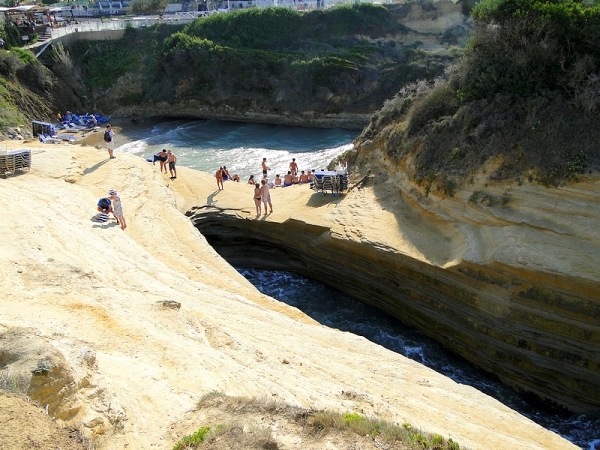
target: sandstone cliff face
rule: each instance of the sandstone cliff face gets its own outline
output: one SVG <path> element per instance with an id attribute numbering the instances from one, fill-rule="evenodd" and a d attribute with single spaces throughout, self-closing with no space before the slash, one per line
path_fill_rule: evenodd
<path id="1" fill-rule="evenodd" d="M 216 193 L 213 176 L 181 167 L 175 183 L 159 173 L 156 166 L 117 150 L 117 158 L 109 161 L 105 150 L 64 144 L 59 146 L 31 143 L 34 164 L 30 172 L 0 180 L 0 203 L 2 207 L 0 267 L 0 385 L 14 385 L 45 404 L 58 424 L 77 427 L 100 449 L 171 448 L 181 436 L 174 433 L 185 421 L 187 434 L 211 423 L 210 418 L 187 415 L 206 394 L 216 391 L 236 396 L 276 399 L 297 406 L 359 412 L 438 433 L 472 449 L 571 449 L 575 446 L 483 394 L 357 336 L 320 326 L 297 310 L 261 294 L 215 252 L 181 212 L 202 205 L 238 218 L 233 226 L 252 224 L 286 240 L 293 256 L 322 245 L 349 260 L 345 247 L 370 250 L 370 242 L 380 246 L 383 254 L 395 247 L 417 261 L 418 240 L 413 236 L 414 249 L 401 245 L 400 227 L 409 232 L 394 216 L 391 203 L 383 211 L 371 188 L 334 200 L 297 187 L 272 191 L 276 213 L 263 220 L 246 220 L 254 211 L 251 186 L 227 181 L 224 192 Z M 92 221 L 97 200 L 113 187 L 120 191 L 128 226 L 124 232 L 112 220 L 104 225 Z M 427 233 L 426 238 L 441 247 L 446 238 Z M 357 255 L 357 262 L 378 263 L 377 257 Z M 288 442 L 286 448 L 303 449 L 303 443 Z M 10 149 L 22 147 L 23 143 L 3 142 Z M 413 265 L 425 268 L 432 265 L 423 260 Z M 21 418 L 25 431 L 28 417 Z"/>
<path id="2" fill-rule="evenodd" d="M 280 223 L 241 220 L 230 212 L 208 208 L 196 210 L 192 215 L 193 222 L 226 259 L 242 264 L 291 270 L 319 279 L 387 312 L 420 330 L 479 367 L 496 374 L 507 384 L 555 402 L 575 411 L 591 412 L 600 409 L 600 283 L 598 268 L 600 264 L 598 221 L 600 217 L 600 180 L 593 178 L 559 189 L 547 189 L 536 185 L 502 186 L 473 185 L 461 190 L 453 199 L 425 196 L 399 171 L 387 164 L 381 152 L 372 148 L 368 156 L 359 154 L 356 164 L 378 171 L 370 186 L 355 190 L 346 197 L 325 201 L 314 193 L 307 204 L 315 210 Z M 484 193 L 491 206 L 468 201 L 476 191 Z"/>

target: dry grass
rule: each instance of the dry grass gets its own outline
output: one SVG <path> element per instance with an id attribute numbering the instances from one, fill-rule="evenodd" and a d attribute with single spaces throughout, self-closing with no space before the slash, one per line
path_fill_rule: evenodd
<path id="1" fill-rule="evenodd" d="M 446 439 L 440 435 L 423 433 L 407 423 L 400 425 L 350 412 L 343 413 L 327 410 L 312 410 L 293 406 L 283 402 L 266 398 L 256 398 L 230 397 L 217 392 L 210 392 L 202 397 L 197 404 L 197 409 L 188 421 L 188 431 L 192 426 L 195 431 L 178 438 L 173 446 L 174 450 L 202 448 L 217 450 L 234 449 L 271 449 L 288 448 L 289 442 L 300 443 L 301 447 L 293 446 L 289 448 L 301 448 L 308 450 L 326 448 L 352 449 L 445 450 L 459 450 L 460 446 L 451 439 Z"/>

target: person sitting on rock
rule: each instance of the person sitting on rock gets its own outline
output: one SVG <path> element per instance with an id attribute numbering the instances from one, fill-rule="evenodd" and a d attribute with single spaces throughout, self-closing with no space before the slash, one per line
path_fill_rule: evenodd
<path id="1" fill-rule="evenodd" d="M 308 175 L 304 172 L 306 171 L 301 171 L 301 174 L 299 178 L 299 182 L 300 184 L 307 183 L 309 182 Z"/>
<path id="2" fill-rule="evenodd" d="M 293 176 L 290 170 L 288 172 L 284 177 L 284 182 L 283 186 L 285 187 L 293 185 Z"/>

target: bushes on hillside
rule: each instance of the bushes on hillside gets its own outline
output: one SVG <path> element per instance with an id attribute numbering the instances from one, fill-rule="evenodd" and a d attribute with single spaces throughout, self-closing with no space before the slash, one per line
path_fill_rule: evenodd
<path id="1" fill-rule="evenodd" d="M 307 13 L 302 13 L 286 8 L 254 8 L 232 12 L 226 15 L 213 15 L 205 19 L 195 21 L 186 28 L 184 32 L 192 36 L 207 38 L 219 44 L 245 48 L 268 49 L 288 49 L 297 48 L 304 40 L 327 39 L 346 36 L 361 35 L 375 37 L 398 31 L 399 26 L 385 7 L 367 4 L 348 5 L 325 11 L 314 11 Z"/>
<path id="2" fill-rule="evenodd" d="M 526 96 L 533 95 L 543 90 L 565 90 L 582 110 L 590 112 L 600 107 L 600 11 L 600 5 L 586 6 L 580 1 L 567 2 L 532 0 L 484 0 L 473 9 L 475 24 L 470 44 L 462 67 L 461 92 L 465 100 L 478 99 L 501 92 L 509 92 Z"/>

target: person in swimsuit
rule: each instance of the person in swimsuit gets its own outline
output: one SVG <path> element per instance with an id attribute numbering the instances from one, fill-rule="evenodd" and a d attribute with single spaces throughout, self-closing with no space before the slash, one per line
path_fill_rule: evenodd
<path id="1" fill-rule="evenodd" d="M 159 157 L 158 161 L 159 159 L 161 174 L 163 170 L 163 168 L 165 173 L 166 173 L 168 172 L 167 168 L 167 164 L 168 154 L 166 149 L 163 149 L 158 155 Z"/>
<path id="2" fill-rule="evenodd" d="M 170 151 L 172 150 L 168 150 L 167 153 L 167 159 L 169 170 L 171 174 L 171 180 L 173 180 L 177 178 L 176 169 L 176 163 L 177 159 L 175 155 Z"/>
<path id="3" fill-rule="evenodd" d="M 263 158 L 262 165 L 262 167 L 263 175 L 267 175 L 267 171 L 271 169 L 266 165 L 267 158 Z"/>
<path id="4" fill-rule="evenodd" d="M 261 212 L 261 203 L 262 197 L 261 188 L 259 183 L 255 183 L 254 196 L 254 201 L 256 209 L 257 215 L 257 217 L 259 217 Z"/>
<path id="5" fill-rule="evenodd" d="M 257 184 L 256 183 L 254 177 L 254 175 L 250 175 L 249 179 L 248 180 L 248 184 L 253 185 Z"/>
<path id="6" fill-rule="evenodd" d="M 290 186 L 293 184 L 293 176 L 290 170 L 284 177 L 284 182 L 283 186 L 285 187 Z"/>
<path id="7" fill-rule="evenodd" d="M 217 184 L 219 191 L 224 189 L 223 184 L 223 169 L 222 167 L 218 167 L 220 168 L 216 171 L 215 175 L 217 182 Z"/>
<path id="8" fill-rule="evenodd" d="M 223 166 L 222 173 L 222 177 L 223 181 L 226 181 L 230 179 L 231 178 L 227 168 L 225 167 L 227 166 Z"/>
<path id="9" fill-rule="evenodd" d="M 291 163 L 289 164 L 289 168 L 292 174 L 292 175 L 296 176 L 298 173 L 298 166 L 296 162 L 295 158 L 293 158 Z"/>
<path id="10" fill-rule="evenodd" d="M 277 174 L 274 181 L 274 186 L 277 187 L 281 186 L 282 184 L 282 179 L 281 179 L 279 174 Z"/>

